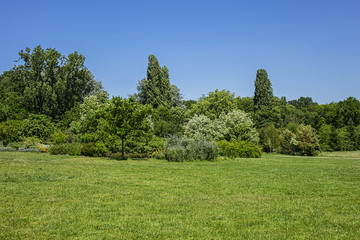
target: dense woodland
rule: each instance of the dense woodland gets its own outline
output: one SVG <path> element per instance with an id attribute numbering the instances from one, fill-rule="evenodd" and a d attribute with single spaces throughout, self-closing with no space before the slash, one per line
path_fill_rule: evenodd
<path id="1" fill-rule="evenodd" d="M 85 57 L 76 52 L 64 56 L 55 49 L 38 47 L 32 50 L 28 48 L 19 52 L 19 57 L 14 67 L 0 75 L 0 123 L 1 149 L 6 150 L 28 151 L 32 149 L 55 154 L 62 154 L 96 156 L 107 156 L 115 158 L 140 157 L 150 157 L 165 158 L 171 161 L 200 160 L 213 160 L 219 155 L 226 157 L 261 157 L 261 151 L 300 155 L 316 155 L 322 151 L 343 151 L 360 150 L 360 101 L 352 96 L 340 102 L 332 102 L 328 104 L 317 104 L 310 96 L 288 101 L 285 97 L 274 97 L 271 82 L 265 69 L 259 69 L 254 80 L 254 96 L 241 98 L 228 90 L 215 90 L 204 95 L 197 100 L 183 100 L 179 88 L 170 83 L 169 69 L 165 66 L 161 66 L 154 55 L 149 56 L 146 77 L 139 81 L 137 87 L 138 91 L 129 97 L 110 97 L 85 65 Z"/>

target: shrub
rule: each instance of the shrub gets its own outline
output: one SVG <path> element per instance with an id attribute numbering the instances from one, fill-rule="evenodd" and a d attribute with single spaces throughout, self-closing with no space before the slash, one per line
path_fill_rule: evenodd
<path id="1" fill-rule="evenodd" d="M 25 148 L 21 147 L 17 150 L 20 152 L 40 152 L 40 149 L 38 148 Z"/>
<path id="2" fill-rule="evenodd" d="M 43 153 L 47 153 L 49 149 L 48 148 L 44 146 L 40 146 L 40 152 Z"/>
<path id="3" fill-rule="evenodd" d="M 69 136 L 69 135 L 66 134 L 60 131 L 57 131 L 52 134 L 51 134 L 50 138 L 51 136 L 51 141 L 55 144 L 61 144 L 66 143 Z"/>
<path id="4" fill-rule="evenodd" d="M 166 154 L 165 150 L 161 149 L 159 149 L 155 151 L 151 154 L 151 158 L 161 159 L 165 159 L 166 155 Z"/>
<path id="5" fill-rule="evenodd" d="M 54 128 L 54 124 L 48 116 L 44 115 L 36 114 L 31 114 L 29 118 L 24 120 L 22 124 L 22 126 L 20 130 L 21 134 L 26 137 L 37 137 L 41 139 L 44 139 L 49 136 L 53 132 Z"/>
<path id="6" fill-rule="evenodd" d="M 262 154 L 262 149 L 258 146 L 251 142 L 244 141 L 236 142 L 238 141 L 233 141 L 229 142 L 225 140 L 223 140 L 218 142 L 218 145 L 220 149 L 220 155 L 232 158 L 238 158 L 236 157 L 245 158 L 260 158 Z"/>
<path id="7" fill-rule="evenodd" d="M 49 150 L 50 154 L 57 155 L 70 155 L 77 156 L 81 155 L 82 145 L 83 144 L 77 143 L 63 143 L 65 144 L 53 145 L 49 148 Z"/>
<path id="8" fill-rule="evenodd" d="M 37 147 L 41 141 L 40 139 L 33 137 L 26 137 L 28 138 L 24 138 L 23 141 L 22 147 L 27 148 L 37 148 Z"/>
<path id="9" fill-rule="evenodd" d="M 1 144 L 5 146 L 11 142 L 18 141 L 19 139 L 19 128 L 21 123 L 18 121 L 12 120 L 8 120 L 8 121 L 0 123 L 0 136 Z"/>
<path id="10" fill-rule="evenodd" d="M 284 129 L 280 135 L 279 139 L 280 147 L 280 153 L 287 154 L 294 154 L 295 145 L 297 144 L 297 143 L 295 139 L 295 134 L 289 130 L 288 129 Z"/>
<path id="11" fill-rule="evenodd" d="M 19 149 L 22 145 L 22 143 L 18 142 L 14 142 L 16 143 L 10 143 L 6 146 L 11 147 L 16 150 Z"/>
<path id="12" fill-rule="evenodd" d="M 314 129 L 310 126 L 299 125 L 296 131 L 296 135 L 287 129 L 283 130 L 280 136 L 280 152 L 286 154 L 298 155 L 309 156 L 317 156 L 320 152 L 320 144 Z"/>
<path id="13" fill-rule="evenodd" d="M 8 146 L 6 147 L 0 147 L 0 152 L 13 152 L 18 150 L 13 148 L 13 147 Z"/>
<path id="14" fill-rule="evenodd" d="M 194 139 L 181 138 L 174 136 L 169 138 L 165 144 L 166 158 L 169 161 L 174 161 L 179 162 L 186 161 L 203 160 L 212 161 L 216 159 L 218 155 L 218 147 L 214 141 L 208 140 L 203 137 L 198 138 Z"/>
<path id="15" fill-rule="evenodd" d="M 296 136 L 296 140 L 297 144 L 295 146 L 295 151 L 298 155 L 311 156 L 315 156 L 319 154 L 320 152 L 320 148 L 319 141 L 316 134 L 314 129 L 310 126 L 308 126 L 300 125 L 297 131 Z"/>
<path id="16" fill-rule="evenodd" d="M 100 142 L 94 143 L 95 142 L 90 142 L 84 144 L 81 150 L 81 154 L 85 156 L 97 157 L 101 157 L 105 155 L 106 152 L 108 152 L 108 150 L 106 147 L 104 143 Z"/>

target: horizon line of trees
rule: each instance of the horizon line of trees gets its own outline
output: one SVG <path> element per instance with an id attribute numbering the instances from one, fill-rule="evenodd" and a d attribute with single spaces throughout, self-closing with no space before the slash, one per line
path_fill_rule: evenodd
<path id="1" fill-rule="evenodd" d="M 254 85 L 254 96 L 240 98 L 228 90 L 214 90 L 196 100 L 183 100 L 179 88 L 170 82 L 169 69 L 165 66 L 161 67 L 157 58 L 153 55 L 149 56 L 146 78 L 139 81 L 137 87 L 138 92 L 127 98 L 114 97 L 110 100 L 106 91 L 85 66 L 85 57 L 75 51 L 67 56 L 62 55 L 54 49 L 43 49 L 39 46 L 31 50 L 27 48 L 19 52 L 19 58 L 16 65 L 8 71 L 4 71 L 0 76 L 0 126 L 1 144 L 6 145 L 19 141 L 23 138 L 37 137 L 40 141 L 53 141 L 61 135 L 63 140 L 61 144 L 72 142 L 87 144 L 88 148 L 99 148 L 103 152 L 121 152 L 122 157 L 127 153 L 153 153 L 168 146 L 168 151 L 179 155 L 191 152 L 188 148 L 182 145 L 202 148 L 196 145 L 208 141 L 208 151 L 215 151 L 211 142 L 222 141 L 219 154 L 231 152 L 228 147 L 251 146 L 244 144 L 236 145 L 232 143 L 244 141 L 262 147 L 263 151 L 305 155 L 315 155 L 322 151 L 341 151 L 360 150 L 360 103 L 358 99 L 350 97 L 342 101 L 325 104 L 319 104 L 313 101 L 311 97 L 302 97 L 287 102 L 286 97 L 274 97 L 271 82 L 265 69 L 257 70 Z M 171 141 L 181 145 L 166 144 L 169 135 L 191 140 Z M 185 159 L 182 157 L 172 157 L 172 159 Z"/>

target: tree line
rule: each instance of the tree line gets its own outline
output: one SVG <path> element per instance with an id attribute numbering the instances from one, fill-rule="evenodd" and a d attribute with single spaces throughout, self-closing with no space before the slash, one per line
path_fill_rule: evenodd
<path id="1" fill-rule="evenodd" d="M 27 142 L 34 142 L 54 146 L 52 151 L 72 152 L 71 148 L 77 145 L 76 154 L 93 155 L 115 154 L 119 152 L 122 158 L 127 154 L 143 156 L 165 157 L 169 160 L 180 161 L 190 158 L 214 159 L 218 154 L 225 156 L 259 156 L 259 150 L 289 154 L 308 155 L 315 155 L 322 151 L 341 151 L 360 150 L 360 101 L 352 96 L 340 102 L 332 102 L 328 104 L 317 104 L 309 96 L 289 101 L 284 97 L 274 97 L 271 82 L 266 71 L 262 68 L 257 71 L 254 83 L 254 96 L 241 98 L 228 90 L 214 90 L 196 100 L 183 100 L 178 87 L 170 83 L 169 69 L 165 66 L 161 67 L 157 58 L 153 55 L 149 56 L 146 77 L 138 82 L 137 92 L 127 98 L 117 97 L 109 98 L 108 94 L 85 66 L 85 57 L 75 51 L 67 56 L 63 56 L 55 49 L 38 46 L 32 50 L 28 48 L 19 52 L 19 58 L 13 68 L 0 74 L 0 123 L 1 145 L 6 146 L 23 146 Z"/>

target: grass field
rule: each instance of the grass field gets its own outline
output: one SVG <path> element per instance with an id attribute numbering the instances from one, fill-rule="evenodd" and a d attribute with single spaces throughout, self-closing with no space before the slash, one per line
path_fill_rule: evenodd
<path id="1" fill-rule="evenodd" d="M 0 152 L 0 239 L 360 239 L 360 159 L 343 156 L 314 158 L 267 155 L 260 159 L 243 159 L 209 162 L 171 163 L 161 160 L 117 161 L 108 159 L 62 156 L 34 153 Z"/>

